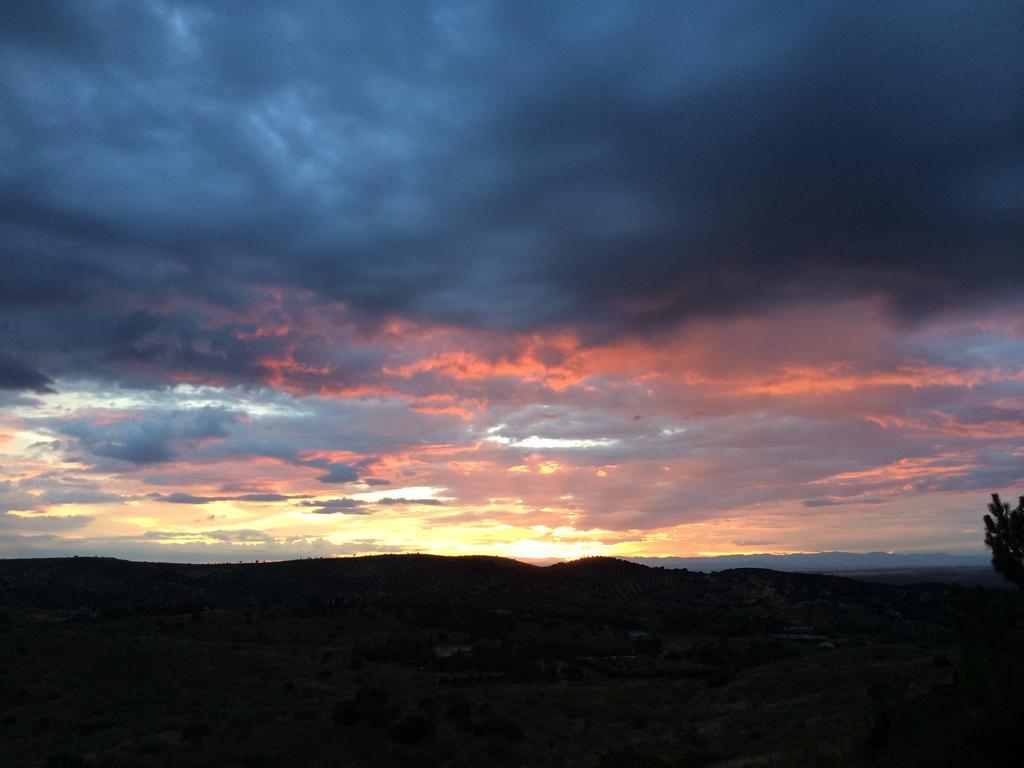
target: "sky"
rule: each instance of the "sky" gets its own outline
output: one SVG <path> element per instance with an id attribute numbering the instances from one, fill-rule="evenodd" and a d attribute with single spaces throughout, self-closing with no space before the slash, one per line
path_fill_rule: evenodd
<path id="1" fill-rule="evenodd" d="M 226 561 L 415 551 L 539 558 L 824 551 L 979 552 L 988 493 L 1024 494 L 1024 5 L 1017 2 L 470 2 L 13 2 L 0 4 L 0 557 L 103 554 L 147 560 Z"/>

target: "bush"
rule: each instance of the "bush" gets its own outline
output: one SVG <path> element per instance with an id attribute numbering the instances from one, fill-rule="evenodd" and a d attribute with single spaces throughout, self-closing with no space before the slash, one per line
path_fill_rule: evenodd
<path id="1" fill-rule="evenodd" d="M 359 711 L 360 717 L 371 725 L 379 727 L 388 723 L 393 717 L 394 713 L 388 706 L 389 693 L 384 689 L 372 687 L 361 687 L 356 691 L 353 701 Z"/>
<path id="2" fill-rule="evenodd" d="M 488 717 L 472 726 L 473 733 L 479 736 L 501 736 L 512 742 L 522 741 L 525 737 L 523 730 L 517 723 L 497 717 Z"/>
<path id="3" fill-rule="evenodd" d="M 579 681 L 583 680 L 584 676 L 583 670 L 579 667 L 574 665 L 567 665 L 562 668 L 562 673 L 566 680 L 571 681 Z"/>
<path id="4" fill-rule="evenodd" d="M 357 689 L 354 696 L 354 700 L 359 704 L 367 706 L 377 704 L 383 705 L 388 703 L 389 695 L 385 689 L 364 686 Z"/>
<path id="5" fill-rule="evenodd" d="M 669 768 L 669 763 L 659 756 L 649 751 L 643 751 L 629 747 L 610 750 L 602 754 L 598 761 L 598 768 Z"/>
<path id="6" fill-rule="evenodd" d="M 208 723 L 198 722 L 190 722 L 183 727 L 181 731 L 181 738 L 185 741 L 195 744 L 201 744 L 206 738 L 210 729 Z"/>
<path id="7" fill-rule="evenodd" d="M 433 721 L 421 715 L 413 714 L 403 718 L 393 725 L 389 734 L 392 740 L 398 743 L 410 745 L 424 742 L 432 739 L 436 731 L 436 727 Z"/>
<path id="8" fill-rule="evenodd" d="M 81 755 L 73 754 L 57 754 L 49 758 L 45 764 L 46 768 L 80 768 L 86 765 L 85 759 Z"/>
<path id="9" fill-rule="evenodd" d="M 339 726 L 352 726 L 358 724 L 361 718 L 361 709 L 355 701 L 350 699 L 338 702 L 334 705 L 332 718 L 335 724 Z"/>
<path id="10" fill-rule="evenodd" d="M 472 713 L 472 708 L 470 703 L 464 699 L 459 698 L 453 700 L 448 704 L 447 711 L 447 716 L 451 719 L 457 722 L 467 722 L 471 719 Z"/>
<path id="11" fill-rule="evenodd" d="M 385 725 L 393 719 L 395 712 L 385 704 L 375 703 L 367 706 L 362 712 L 362 716 L 368 724 L 376 727 L 380 727 Z"/>

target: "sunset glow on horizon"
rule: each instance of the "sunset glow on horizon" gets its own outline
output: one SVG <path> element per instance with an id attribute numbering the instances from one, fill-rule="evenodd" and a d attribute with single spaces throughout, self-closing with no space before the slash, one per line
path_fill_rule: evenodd
<path id="1" fill-rule="evenodd" d="M 855 4 L 820 4 L 801 12 L 731 3 L 665 5 L 660 14 L 622 13 L 622 6 L 388 5 L 265 7 L 230 21 L 202 5 L 144 2 L 120 9 L 72 3 L 2 32 L 0 145 L 0 558 L 82 554 L 197 563 L 401 552 L 497 555 L 529 560 L 844 551 L 979 553 L 986 495 L 1024 493 L 1024 175 L 1019 108 L 1024 99 L 1018 14 L 954 3 L 944 16 L 910 4 L 865 17 Z"/>

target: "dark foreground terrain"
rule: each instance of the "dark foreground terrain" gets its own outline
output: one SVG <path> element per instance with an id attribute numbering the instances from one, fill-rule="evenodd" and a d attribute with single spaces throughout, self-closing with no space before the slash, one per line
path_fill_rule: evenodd
<path id="1" fill-rule="evenodd" d="M 595 766 L 904 765 L 911 759 L 957 765 L 948 729 L 936 725 L 955 705 L 959 656 L 949 584 L 888 585 L 828 576 L 745 569 L 708 574 L 652 568 L 600 557 L 542 568 L 497 558 L 404 555 L 257 564 L 189 566 L 100 559 L 0 560 L 0 763 L 4 766 Z"/>

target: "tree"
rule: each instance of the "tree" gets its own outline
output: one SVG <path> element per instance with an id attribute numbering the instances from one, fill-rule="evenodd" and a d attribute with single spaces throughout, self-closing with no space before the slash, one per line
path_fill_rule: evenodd
<path id="1" fill-rule="evenodd" d="M 988 505 L 989 513 L 984 516 L 985 532 L 985 544 L 992 550 L 992 564 L 995 570 L 1024 590 L 1024 496 L 1020 497 L 1017 508 L 1011 509 L 1010 504 L 1002 501 L 997 493 L 992 493 L 992 502 Z"/>

